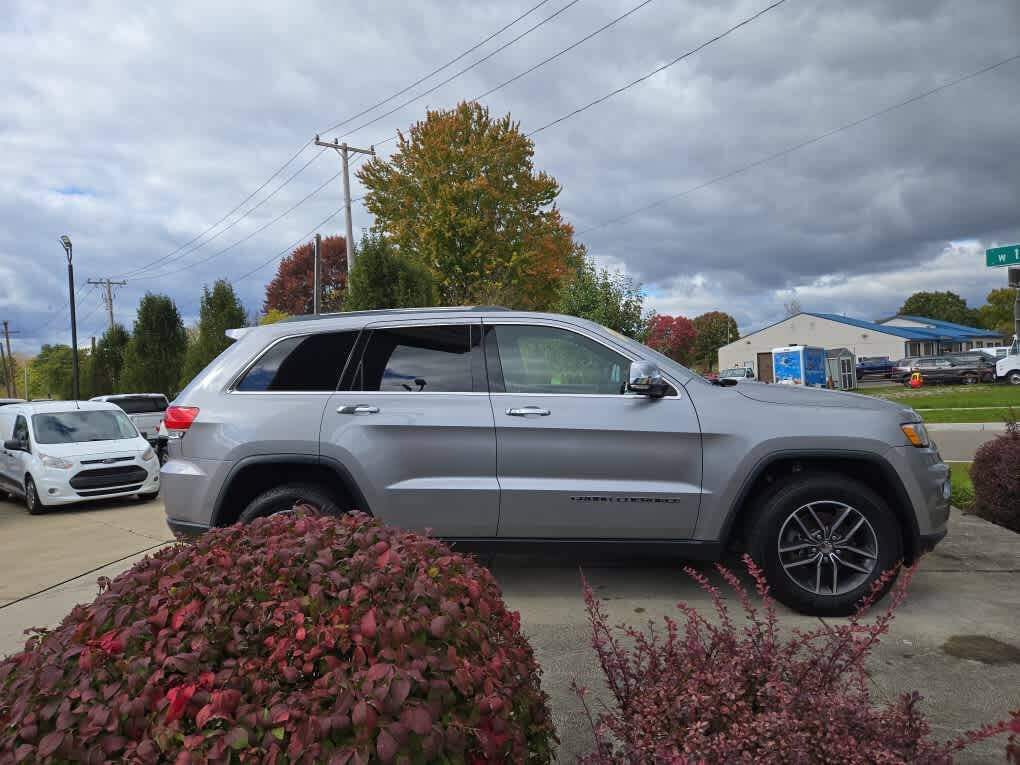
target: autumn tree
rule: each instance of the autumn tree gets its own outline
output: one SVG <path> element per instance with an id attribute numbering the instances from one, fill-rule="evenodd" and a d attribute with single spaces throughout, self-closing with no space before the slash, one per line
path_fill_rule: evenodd
<path id="1" fill-rule="evenodd" d="M 695 343 L 696 333 L 694 323 L 686 317 L 657 314 L 652 316 L 648 323 L 647 337 L 645 341 L 646 345 L 676 361 L 683 363 L 688 363 Z"/>
<path id="2" fill-rule="evenodd" d="M 698 365 L 707 370 L 712 370 L 717 361 L 718 349 L 740 337 L 735 319 L 727 313 L 712 310 L 697 317 L 693 321 L 696 334 L 694 346 L 694 360 Z"/>
<path id="3" fill-rule="evenodd" d="M 182 388 L 232 342 L 225 334 L 227 329 L 242 327 L 247 323 L 244 309 L 232 286 L 225 279 L 216 280 L 211 290 L 204 286 L 200 306 L 200 316 L 196 336 L 189 344 L 184 358 L 181 382 Z"/>
<path id="4" fill-rule="evenodd" d="M 277 309 L 271 309 L 259 318 L 257 323 L 260 325 L 267 325 L 276 323 L 285 319 L 290 318 L 291 314 L 285 312 Z"/>
<path id="5" fill-rule="evenodd" d="M 1016 298 L 1016 289 L 1007 287 L 992 290 L 987 297 L 987 303 L 978 309 L 980 321 L 980 326 L 986 329 L 1002 333 L 1005 337 L 1010 337 L 1014 332 L 1014 305 Z"/>
<path id="6" fill-rule="evenodd" d="M 618 272 L 609 272 L 606 268 L 599 269 L 592 259 L 584 258 L 572 277 L 565 282 L 561 289 L 558 302 L 554 307 L 557 312 L 588 319 L 628 336 L 643 339 L 647 321 L 643 308 L 644 295 L 639 285 L 630 277 Z"/>
<path id="7" fill-rule="evenodd" d="M 282 259 L 274 277 L 266 287 L 263 315 L 275 310 L 291 315 L 313 314 L 314 251 L 312 242 L 307 242 Z M 345 238 L 341 236 L 330 236 L 322 239 L 320 255 L 322 293 L 320 297 L 321 311 L 332 312 L 343 310 L 345 293 L 347 286 L 347 252 Z"/>
<path id="8" fill-rule="evenodd" d="M 977 311 L 968 307 L 966 301 L 960 296 L 950 291 L 922 291 L 911 294 L 897 313 L 901 315 L 910 315 L 956 323 L 969 326 L 976 326 L 979 322 L 979 316 Z"/>
<path id="9" fill-rule="evenodd" d="M 181 375 L 181 366 L 187 346 L 187 334 L 177 306 L 169 296 L 147 293 L 139 303 L 131 338 L 125 350 L 120 385 L 121 392 L 152 392 L 163 393 L 171 397 L 177 390 Z"/>
<path id="10" fill-rule="evenodd" d="M 98 341 L 91 366 L 91 383 L 93 395 L 106 395 L 117 391 L 122 369 L 124 355 L 130 336 L 126 329 L 120 324 L 115 324 L 105 331 Z"/>
<path id="11" fill-rule="evenodd" d="M 361 310 L 431 306 L 436 304 L 437 300 L 434 276 L 427 266 L 398 251 L 391 243 L 379 234 L 365 234 L 358 247 L 358 257 L 351 275 L 349 291 L 345 305 L 346 310 Z"/>
<path id="12" fill-rule="evenodd" d="M 367 189 L 365 206 L 375 216 L 377 228 L 405 255 L 421 262 L 435 274 L 440 302 L 449 305 L 499 302 L 519 309 L 547 309 L 556 303 L 561 284 L 579 264 L 585 248 L 573 241 L 573 227 L 563 221 L 554 201 L 561 190 L 554 177 L 533 168 L 533 143 L 508 116 L 493 120 L 486 108 L 475 103 L 461 103 L 455 109 L 431 111 L 406 134 L 399 133 L 397 150 L 388 161 L 376 157 L 363 165 L 357 175 Z"/>

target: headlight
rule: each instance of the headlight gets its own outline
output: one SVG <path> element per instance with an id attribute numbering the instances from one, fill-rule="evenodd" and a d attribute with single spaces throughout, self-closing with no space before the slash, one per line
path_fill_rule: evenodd
<path id="1" fill-rule="evenodd" d="M 50 456 L 39 452 L 38 456 L 43 465 L 47 467 L 62 469 L 70 469 L 73 467 L 73 463 L 58 457 Z"/>
<path id="2" fill-rule="evenodd" d="M 920 448 L 924 448 L 930 446 L 930 440 L 925 426 L 919 422 L 901 424 L 901 430 L 913 446 Z"/>
<path id="3" fill-rule="evenodd" d="M 151 446 L 150 446 L 143 452 L 142 457 L 143 461 L 148 461 L 152 460 L 155 456 L 155 452 Z"/>

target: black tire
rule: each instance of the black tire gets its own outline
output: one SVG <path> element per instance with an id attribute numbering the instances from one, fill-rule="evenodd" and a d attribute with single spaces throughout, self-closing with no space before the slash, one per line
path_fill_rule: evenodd
<path id="1" fill-rule="evenodd" d="M 1015 385 L 1020 385 L 1020 370 L 1012 370 L 1006 374 L 1005 378 L 1008 383 Z"/>
<path id="2" fill-rule="evenodd" d="M 45 509 L 40 501 L 34 481 L 29 474 L 25 479 L 25 502 L 26 508 L 31 515 L 38 515 L 43 513 Z"/>
<path id="3" fill-rule="evenodd" d="M 343 503 L 337 501 L 328 490 L 316 484 L 302 483 L 292 483 L 272 488 L 255 497 L 240 514 L 237 522 L 245 524 L 262 517 L 268 517 L 277 513 L 291 511 L 298 503 L 306 503 L 314 506 L 321 515 L 340 516 L 350 509 Z"/>
<path id="4" fill-rule="evenodd" d="M 792 477 L 764 499 L 751 524 L 748 543 L 750 555 L 762 568 L 775 598 L 798 612 L 814 616 L 844 616 L 852 614 L 861 598 L 869 592 L 873 583 L 883 572 L 893 568 L 903 557 L 902 531 L 896 517 L 886 503 L 868 487 L 852 479 L 829 473 L 801 473 Z M 850 508 L 867 522 L 858 533 L 869 534 L 875 543 L 870 549 L 874 561 L 837 549 L 837 555 L 854 556 L 854 565 L 871 566 L 869 573 L 859 573 L 845 567 L 849 563 L 838 557 L 848 580 L 846 589 L 826 593 L 827 581 L 820 591 L 811 591 L 794 579 L 804 571 L 821 571 L 826 577 L 838 567 L 824 552 L 823 541 L 816 547 L 787 554 L 787 567 L 799 569 L 796 573 L 787 572 L 780 558 L 780 534 L 800 533 L 796 526 L 789 524 L 796 512 L 803 512 L 808 503 L 815 503 L 823 524 L 829 507 L 834 516 L 839 506 Z M 791 555 L 823 561 L 815 565 L 796 563 L 791 567 Z M 817 574 L 815 587 L 823 574 Z M 891 579 L 882 594 L 893 584 Z M 856 540 L 852 539 L 843 543 L 855 544 Z"/>
<path id="5" fill-rule="evenodd" d="M 962 383 L 966 385 L 973 385 L 978 383 L 980 378 L 975 374 L 968 374 L 963 376 Z"/>

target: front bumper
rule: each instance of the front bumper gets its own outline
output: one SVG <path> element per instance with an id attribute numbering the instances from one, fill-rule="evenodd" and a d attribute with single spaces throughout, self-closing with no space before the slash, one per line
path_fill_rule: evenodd
<path id="1" fill-rule="evenodd" d="M 886 456 L 893 466 L 901 480 L 909 501 L 908 511 L 912 510 L 916 527 L 916 552 L 921 553 L 931 549 L 946 536 L 950 505 L 950 467 L 942 461 L 936 445 L 925 448 L 918 448 L 911 446 L 893 447 Z"/>
<path id="2" fill-rule="evenodd" d="M 100 488 L 85 490 L 85 493 L 72 487 L 69 480 L 75 475 L 73 471 L 51 468 L 36 470 L 33 476 L 41 504 L 45 507 L 54 507 L 89 501 L 131 496 L 137 494 L 154 494 L 160 490 L 160 478 L 158 460 L 152 460 L 147 463 L 137 463 L 147 474 L 146 478 L 139 483 L 121 487 L 110 487 L 108 491 Z"/>

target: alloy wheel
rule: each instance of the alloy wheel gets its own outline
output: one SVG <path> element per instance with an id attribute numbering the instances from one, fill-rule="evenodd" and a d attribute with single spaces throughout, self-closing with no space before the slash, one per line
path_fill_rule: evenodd
<path id="1" fill-rule="evenodd" d="M 784 522 L 779 532 L 778 549 L 780 563 L 787 576 L 802 589 L 818 595 L 841 595 L 856 589 L 871 578 L 878 560 L 878 539 L 873 527 L 862 513 L 848 504 L 833 500 L 819 500 L 802 505 L 791 513 Z"/>

